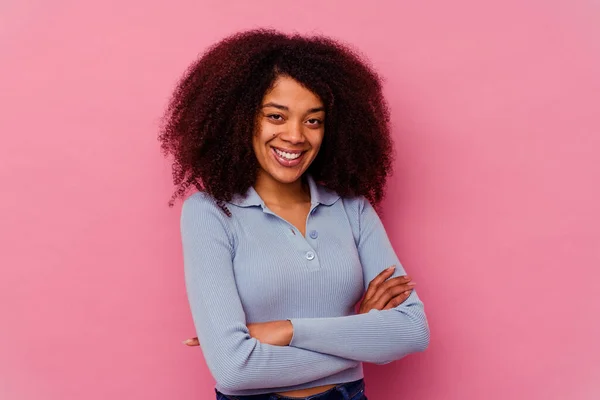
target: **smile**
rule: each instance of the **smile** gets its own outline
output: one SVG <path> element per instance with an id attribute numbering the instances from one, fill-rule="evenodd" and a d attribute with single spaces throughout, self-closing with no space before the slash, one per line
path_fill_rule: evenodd
<path id="1" fill-rule="evenodd" d="M 284 150 L 272 147 L 272 153 L 275 159 L 281 166 L 288 167 L 294 167 L 300 164 L 306 152 L 299 150 Z"/>
<path id="2" fill-rule="evenodd" d="M 288 160 L 294 160 L 298 158 L 302 155 L 302 152 L 287 152 L 274 148 L 274 150 L 276 153 L 278 155 Z"/>

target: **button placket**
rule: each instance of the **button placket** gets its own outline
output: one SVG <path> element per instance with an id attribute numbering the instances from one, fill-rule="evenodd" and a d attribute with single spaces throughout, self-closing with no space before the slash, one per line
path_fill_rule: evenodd
<path id="1" fill-rule="evenodd" d="M 287 221 L 276 214 L 266 207 L 262 207 L 264 212 L 272 215 L 284 224 L 288 233 L 286 235 L 297 249 L 300 255 L 305 261 L 306 268 L 312 271 L 316 271 L 320 269 L 320 265 L 318 257 L 316 253 L 316 247 L 317 243 L 314 241 L 318 236 L 318 231 L 309 229 L 310 218 L 314 215 L 318 204 L 314 204 L 308 214 L 306 224 L 306 234 L 304 237 L 297 229 L 297 228 Z"/>
<path id="2" fill-rule="evenodd" d="M 317 255 L 314 250 L 309 250 L 304 253 L 305 264 L 307 269 L 310 271 L 316 271 L 320 270 L 320 263 Z"/>
<path id="3" fill-rule="evenodd" d="M 320 269 L 320 265 L 316 250 L 317 248 L 317 243 L 315 240 L 318 236 L 318 231 L 311 227 L 312 224 L 310 219 L 314 218 L 314 215 L 319 204 L 313 204 L 311 209 L 307 217 L 306 226 L 306 234 L 304 238 L 304 242 L 307 249 L 304 254 L 306 261 L 307 268 L 312 271 L 316 271 Z"/>
<path id="4" fill-rule="evenodd" d="M 293 246 L 297 249 L 299 256 L 303 259 L 308 270 L 319 270 L 320 266 L 316 252 L 315 247 L 310 243 L 311 239 L 309 239 L 311 231 L 307 231 L 305 238 L 295 227 L 283 219 L 279 218 L 286 226 L 287 234 L 286 234 Z"/>

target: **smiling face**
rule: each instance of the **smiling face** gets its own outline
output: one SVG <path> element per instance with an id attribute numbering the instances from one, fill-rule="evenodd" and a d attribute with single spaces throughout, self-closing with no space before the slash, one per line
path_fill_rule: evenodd
<path id="1" fill-rule="evenodd" d="M 275 81 L 272 87 L 264 96 L 257 116 L 256 129 L 253 139 L 253 149 L 260 166 L 258 179 L 287 184 L 296 182 L 308 168 L 317 155 L 323 139 L 325 114 L 324 105 L 319 97 L 292 78 L 287 76 L 279 76 Z"/>

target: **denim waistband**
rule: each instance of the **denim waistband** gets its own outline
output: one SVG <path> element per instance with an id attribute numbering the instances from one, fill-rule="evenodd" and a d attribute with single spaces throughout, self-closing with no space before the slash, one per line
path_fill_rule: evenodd
<path id="1" fill-rule="evenodd" d="M 242 396 L 232 395 L 226 395 L 214 389 L 217 395 L 217 400 L 350 400 L 355 398 L 360 392 L 364 392 L 365 385 L 363 379 L 361 379 L 356 381 L 340 384 L 322 393 L 300 398 L 296 397 L 288 397 L 272 393 Z"/>

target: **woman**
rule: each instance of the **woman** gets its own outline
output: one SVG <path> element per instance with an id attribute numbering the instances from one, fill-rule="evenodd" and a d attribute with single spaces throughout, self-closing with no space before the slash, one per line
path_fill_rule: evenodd
<path id="1" fill-rule="evenodd" d="M 197 333 L 206 362 L 216 382 L 217 399 L 263 400 L 280 398 L 341 399 L 365 399 L 362 362 L 386 363 L 428 347 L 429 331 L 422 304 L 396 256 L 374 207 L 383 197 L 386 178 L 390 172 L 392 145 L 389 132 L 389 114 L 378 76 L 356 53 L 329 38 L 291 36 L 272 31 L 258 30 L 234 34 L 211 47 L 187 72 L 177 87 L 170 104 L 160 138 L 164 152 L 174 157 L 174 182 L 179 187 L 172 200 L 183 196 L 191 186 L 200 190 L 183 201 L 181 227 L 187 292 Z"/>

